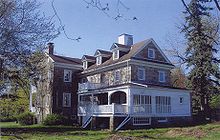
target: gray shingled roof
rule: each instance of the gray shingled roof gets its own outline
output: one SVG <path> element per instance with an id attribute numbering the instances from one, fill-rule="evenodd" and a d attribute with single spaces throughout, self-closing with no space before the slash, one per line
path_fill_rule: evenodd
<path id="1" fill-rule="evenodd" d="M 69 64 L 80 65 L 82 64 L 81 59 L 68 57 L 56 55 L 49 54 L 50 57 L 56 62 Z"/>

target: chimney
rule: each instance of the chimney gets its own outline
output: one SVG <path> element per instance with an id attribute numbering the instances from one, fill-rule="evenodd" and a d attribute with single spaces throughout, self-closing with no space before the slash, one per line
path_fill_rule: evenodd
<path id="1" fill-rule="evenodd" d="M 47 50 L 48 54 L 49 54 L 53 55 L 54 51 L 54 43 L 50 42 L 46 45 L 48 46 Z"/>
<path id="2" fill-rule="evenodd" d="M 133 45 L 133 36 L 128 34 L 121 34 L 118 38 L 118 43 L 124 45 L 130 46 Z"/>

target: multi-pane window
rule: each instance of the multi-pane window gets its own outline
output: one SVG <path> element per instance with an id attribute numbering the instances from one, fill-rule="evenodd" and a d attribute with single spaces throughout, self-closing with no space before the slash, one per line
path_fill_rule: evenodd
<path id="1" fill-rule="evenodd" d="M 97 56 L 96 59 L 96 64 L 99 65 L 102 63 L 102 57 L 101 56 Z"/>
<path id="2" fill-rule="evenodd" d="M 120 79 L 120 71 L 118 70 L 116 70 L 114 75 L 115 81 L 119 81 Z"/>
<path id="3" fill-rule="evenodd" d="M 148 58 L 154 59 L 155 57 L 155 50 L 151 48 L 149 48 L 148 51 Z"/>
<path id="4" fill-rule="evenodd" d="M 138 80 L 145 80 L 145 69 L 143 68 L 138 68 L 138 74 L 137 72 L 138 78 Z"/>
<path id="5" fill-rule="evenodd" d="M 71 93 L 63 93 L 63 107 L 71 107 Z"/>
<path id="6" fill-rule="evenodd" d="M 165 96 L 156 96 L 156 113 L 171 113 L 171 97 Z"/>
<path id="7" fill-rule="evenodd" d="M 83 69 L 87 69 L 88 65 L 88 62 L 87 61 L 83 61 Z"/>
<path id="8" fill-rule="evenodd" d="M 152 100 L 151 102 L 151 96 L 147 95 L 134 95 L 133 98 L 133 103 L 134 113 L 150 113 L 152 112 L 152 108 L 151 104 Z"/>
<path id="9" fill-rule="evenodd" d="M 163 71 L 159 71 L 159 82 L 165 82 L 166 81 L 165 78 L 165 72 Z"/>
<path id="10" fill-rule="evenodd" d="M 151 119 L 147 117 L 133 117 L 133 125 L 150 125 L 151 123 Z"/>
<path id="11" fill-rule="evenodd" d="M 72 71 L 70 70 L 64 70 L 64 82 L 71 82 L 72 80 Z"/>
<path id="12" fill-rule="evenodd" d="M 119 58 L 119 50 L 114 50 L 113 53 L 113 60 L 115 60 Z"/>

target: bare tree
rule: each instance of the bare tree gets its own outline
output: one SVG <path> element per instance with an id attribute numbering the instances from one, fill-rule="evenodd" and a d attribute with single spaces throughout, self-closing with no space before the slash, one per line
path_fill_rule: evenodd
<path id="1" fill-rule="evenodd" d="M 45 44 L 56 37 L 59 33 L 54 24 L 51 17 L 47 17 L 39 11 L 40 5 L 36 0 L 1 0 L 0 3 L 0 58 L 2 63 L 1 68 L 0 75 L 4 75 L 4 77 L 10 80 L 16 80 L 20 85 L 25 86 L 27 85 L 29 78 L 35 70 L 32 70 L 34 64 L 29 61 L 33 53 L 38 52 L 42 53 L 44 49 Z"/>

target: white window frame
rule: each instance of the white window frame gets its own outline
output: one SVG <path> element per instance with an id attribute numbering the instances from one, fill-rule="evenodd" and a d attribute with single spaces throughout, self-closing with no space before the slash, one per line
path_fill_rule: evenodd
<path id="1" fill-rule="evenodd" d="M 71 107 L 71 93 L 63 93 L 63 107 Z M 64 103 L 67 101 L 65 100 L 69 100 L 66 102 L 69 104 Z M 65 99 L 66 98 L 68 99 Z"/>
<path id="2" fill-rule="evenodd" d="M 113 50 L 112 56 L 113 54 L 113 60 L 115 60 L 119 59 L 119 50 Z"/>
<path id="3" fill-rule="evenodd" d="M 133 125 L 151 125 L 151 118 L 149 117 L 133 117 Z"/>
<path id="4" fill-rule="evenodd" d="M 168 121 L 167 117 L 161 117 L 157 118 L 157 121 L 161 123 L 165 122 L 169 122 Z"/>
<path id="5" fill-rule="evenodd" d="M 148 58 L 154 59 L 155 57 L 155 49 L 149 48 L 148 49 Z M 152 51 L 152 56 L 150 55 L 150 51 Z"/>
<path id="6" fill-rule="evenodd" d="M 159 82 L 163 83 L 166 82 L 166 75 L 165 71 L 159 71 L 158 74 L 158 78 Z M 162 80 L 161 77 L 161 73 L 162 75 Z"/>
<path id="7" fill-rule="evenodd" d="M 138 73 L 137 74 L 138 80 L 145 80 L 145 68 L 138 68 Z M 143 77 L 140 77 L 140 71 L 144 72 L 143 73 Z"/>
<path id="8" fill-rule="evenodd" d="M 133 95 L 133 112 L 136 113 L 152 113 L 152 97 L 149 95 L 142 95 L 137 94 Z"/>
<path id="9" fill-rule="evenodd" d="M 102 63 L 102 56 L 100 55 L 96 57 L 96 64 L 99 65 Z"/>
<path id="10" fill-rule="evenodd" d="M 83 61 L 83 69 L 87 69 L 88 67 L 88 62 L 87 61 Z"/>
<path id="11" fill-rule="evenodd" d="M 114 80 L 115 82 L 120 81 L 121 77 L 120 72 L 120 70 L 116 70 L 115 72 L 114 70 Z M 117 78 L 118 76 L 118 80 Z M 118 74 L 118 75 L 117 76 L 117 74 Z"/>
<path id="12" fill-rule="evenodd" d="M 64 69 L 64 77 L 63 78 L 64 82 L 72 82 L 72 70 L 70 70 Z M 67 73 L 69 76 L 68 77 L 70 78 L 66 79 Z"/>
<path id="13" fill-rule="evenodd" d="M 160 114 L 163 113 L 161 114 L 166 113 L 171 113 L 172 112 L 171 109 L 171 97 L 169 96 L 155 96 L 156 111 L 156 113 Z"/>

